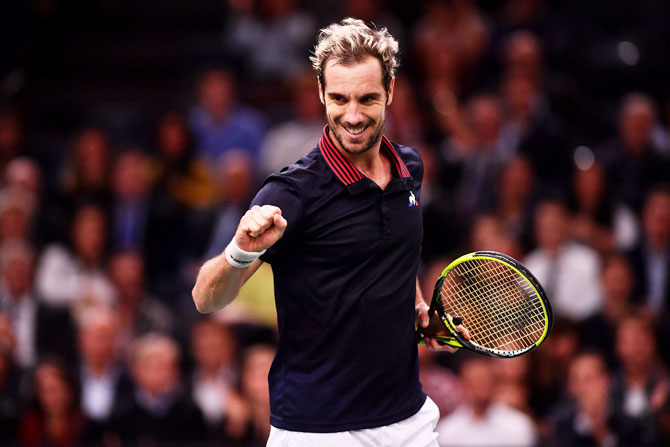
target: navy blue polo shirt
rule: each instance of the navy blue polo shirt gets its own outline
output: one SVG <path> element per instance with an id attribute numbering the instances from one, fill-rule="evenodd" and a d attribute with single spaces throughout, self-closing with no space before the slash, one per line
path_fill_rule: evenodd
<path id="1" fill-rule="evenodd" d="M 384 190 L 360 172 L 341 155 L 330 140 L 326 126 L 319 145 L 296 163 L 267 178 L 251 205 L 275 205 L 281 209 L 288 225 L 283 237 L 260 258 L 272 265 L 278 318 L 279 344 L 269 375 L 272 426 L 288 430 L 312 432 L 334 432 L 376 427 L 397 422 L 414 415 L 426 400 L 418 378 L 417 349 L 414 334 L 414 311 L 416 278 L 423 234 L 420 201 L 423 166 L 417 150 L 392 143 L 384 137 L 381 146 L 392 163 L 392 179 Z"/>

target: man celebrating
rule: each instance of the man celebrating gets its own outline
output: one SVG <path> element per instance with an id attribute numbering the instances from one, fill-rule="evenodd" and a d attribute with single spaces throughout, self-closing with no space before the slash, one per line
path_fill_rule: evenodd
<path id="1" fill-rule="evenodd" d="M 350 18 L 321 30 L 312 60 L 318 76 L 319 94 L 328 119 L 318 146 L 294 164 L 268 177 L 241 221 L 235 235 L 223 253 L 203 264 L 192 294 L 199 312 L 210 312 L 228 304 L 264 260 L 273 266 L 279 333 L 278 349 L 269 375 L 272 428 L 267 446 L 437 446 L 435 428 L 439 415 L 436 405 L 423 393 L 418 378 L 417 348 L 414 332 L 416 314 L 421 327 L 428 326 L 428 308 L 418 288 L 416 277 L 423 234 L 420 191 L 423 174 L 422 163 L 417 150 L 389 142 L 383 135 L 386 108 L 392 103 L 399 44 L 385 29 L 372 29 L 360 20 Z M 428 347 L 441 348 L 435 339 L 427 338 Z"/>

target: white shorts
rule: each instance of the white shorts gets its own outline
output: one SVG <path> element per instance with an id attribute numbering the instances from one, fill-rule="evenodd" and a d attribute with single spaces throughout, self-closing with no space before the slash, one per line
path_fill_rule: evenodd
<path id="1" fill-rule="evenodd" d="M 295 432 L 272 427 L 266 447 L 419 447 L 438 447 L 437 439 L 438 435 L 435 430 L 439 417 L 439 410 L 435 403 L 428 397 L 419 411 L 411 417 L 392 424 L 375 428 L 328 433 Z"/>

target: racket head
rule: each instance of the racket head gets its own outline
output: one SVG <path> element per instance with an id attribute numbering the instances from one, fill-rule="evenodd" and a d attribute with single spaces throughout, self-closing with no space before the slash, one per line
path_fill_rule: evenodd
<path id="1" fill-rule="evenodd" d="M 459 344 L 478 353 L 498 358 L 511 358 L 530 352 L 538 347 L 549 335 L 553 322 L 553 313 L 548 299 L 541 285 L 528 269 L 519 262 L 507 255 L 491 251 L 478 251 L 461 256 L 446 267 L 436 282 L 431 306 Z M 470 333 L 471 339 L 467 341 L 457 330 L 449 317 L 459 317 Z"/>

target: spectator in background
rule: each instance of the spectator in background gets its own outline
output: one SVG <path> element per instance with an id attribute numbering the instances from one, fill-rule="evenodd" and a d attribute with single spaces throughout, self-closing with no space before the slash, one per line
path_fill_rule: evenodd
<path id="1" fill-rule="evenodd" d="M 260 160 L 264 176 L 273 172 L 278 172 L 284 167 L 295 162 L 315 146 L 321 136 L 321 132 L 323 128 L 323 115 L 324 111 L 317 92 L 314 88 L 314 74 L 311 69 L 300 73 L 290 80 L 289 84 L 292 90 L 292 104 L 293 118 L 270 129 L 267 134 L 260 152 Z"/>
<path id="2" fill-rule="evenodd" d="M 631 266 L 626 257 L 615 253 L 606 258 L 603 264 L 601 279 L 601 285 L 603 293 L 603 307 L 601 311 L 588 318 L 579 324 L 579 336 L 582 346 L 594 348 L 600 352 L 609 365 L 615 365 L 615 344 L 616 332 L 622 321 L 632 313 L 632 295 L 634 280 L 634 274 Z"/>
<path id="3" fill-rule="evenodd" d="M 631 207 L 636 211 L 640 210 L 647 192 L 651 186 L 658 182 L 667 180 L 670 169 L 669 161 L 654 146 L 652 134 L 656 117 L 655 107 L 651 98 L 643 94 L 637 93 L 630 93 L 624 97 L 619 108 L 618 123 L 618 135 L 611 141 L 604 143 L 597 153 L 605 165 L 613 187 L 614 197 Z"/>
<path id="4" fill-rule="evenodd" d="M 420 152 L 422 146 L 426 151 L 425 143 L 427 128 L 424 116 L 425 112 L 419 103 L 419 98 L 410 78 L 401 75 L 396 77 L 393 95 L 393 107 L 388 108 L 387 111 L 384 134 L 393 141 L 403 141 L 415 147 L 418 146 Z M 425 178 L 422 187 L 422 198 L 425 197 Z"/>
<path id="5" fill-rule="evenodd" d="M 552 308 L 556 315 L 564 317 L 576 322 L 582 321 L 600 310 L 602 303 L 601 292 L 598 283 L 600 272 L 600 259 L 593 249 L 572 242 L 569 237 L 569 215 L 563 203 L 556 200 L 544 200 L 535 208 L 535 233 L 537 248 L 526 256 L 524 263 L 534 274 L 543 286 L 552 304 Z"/>
<path id="6" fill-rule="evenodd" d="M 145 240 L 145 235 L 148 231 L 147 225 L 148 217 L 148 199 L 147 195 L 148 185 L 144 155 L 138 149 L 133 149 L 121 153 L 117 156 L 112 166 L 111 179 L 112 201 L 111 205 L 110 236 L 112 249 L 120 251 L 127 250 L 137 250 L 141 248 Z"/>
<path id="7" fill-rule="evenodd" d="M 70 373 L 67 367 L 58 360 L 45 360 L 38 365 L 34 373 L 34 403 L 23 415 L 20 424 L 20 444 L 25 445 L 75 445 L 99 441 L 92 438 L 91 434 L 87 431 L 90 424 L 80 409 L 77 383 Z"/>
<path id="8" fill-rule="evenodd" d="M 583 169 L 576 167 L 573 172 L 573 182 L 571 202 L 571 210 L 573 214 L 571 226 L 572 238 L 595 249 L 602 255 L 610 254 L 614 249 L 625 250 L 631 248 L 637 235 L 637 224 L 636 217 L 627 206 L 614 201 L 608 190 L 606 174 L 601 164 L 596 162 L 590 167 Z"/>
<path id="9" fill-rule="evenodd" d="M 119 345 L 126 349 L 133 339 L 139 336 L 150 332 L 173 333 L 175 329 L 174 315 L 166 305 L 149 294 L 146 288 L 144 259 L 136 252 L 116 252 L 110 259 L 108 267 L 108 276 L 115 289 L 117 300 L 116 307 L 118 314 Z"/>
<path id="10" fill-rule="evenodd" d="M 81 382 L 81 404 L 84 414 L 101 433 L 109 420 L 113 409 L 118 403 L 130 398 L 132 394 L 132 382 L 121 360 L 118 338 L 120 328 L 118 314 L 114 311 L 106 307 L 99 306 L 90 308 L 83 312 L 79 320 L 79 349 L 80 355 L 79 374 Z"/>
<path id="11" fill-rule="evenodd" d="M 106 211 L 110 204 L 109 175 L 110 149 L 107 136 L 100 128 L 88 128 L 81 131 L 76 138 L 69 158 L 65 160 L 60 176 L 60 184 L 61 202 L 68 216 L 75 209 L 85 203 L 95 203 Z"/>
<path id="12" fill-rule="evenodd" d="M 651 189 L 646 196 L 641 218 L 642 236 L 638 244 L 629 251 L 628 256 L 635 270 L 635 278 L 634 295 L 636 302 L 643 305 L 648 313 L 659 319 L 665 314 L 670 313 L 670 185 L 660 185 Z"/>
<path id="13" fill-rule="evenodd" d="M 551 408 L 557 404 L 563 396 L 566 385 L 565 380 L 568 374 L 570 364 L 577 354 L 577 350 L 580 342 L 576 324 L 571 321 L 555 316 L 551 334 L 540 349 L 535 350 L 530 356 L 533 364 L 532 391 L 530 398 L 530 403 L 534 413 L 541 418 L 546 418 Z"/>
<path id="14" fill-rule="evenodd" d="M 495 400 L 510 407 L 518 410 L 532 417 L 534 416 L 530 406 L 531 362 L 529 356 L 518 356 L 518 357 L 507 359 L 503 362 L 499 362 L 495 370 L 496 376 L 496 383 Z"/>
<path id="15" fill-rule="evenodd" d="M 612 386 L 612 407 L 619 420 L 617 428 L 622 445 L 661 445 L 660 420 L 663 417 L 667 418 L 670 413 L 670 379 L 666 367 L 661 364 L 657 350 L 657 343 L 653 328 L 650 322 L 640 317 L 628 316 L 618 325 L 616 333 L 616 349 L 620 363 L 620 368 L 615 374 Z"/>
<path id="16" fill-rule="evenodd" d="M 296 75 L 306 68 L 305 55 L 309 51 L 316 28 L 316 21 L 306 10 L 298 7 L 298 0 L 258 0 L 249 2 L 229 1 L 232 11 L 225 27 L 224 44 L 233 55 L 242 60 L 245 75 L 255 80 L 280 82 L 285 81 Z"/>
<path id="17" fill-rule="evenodd" d="M 28 240 L 31 236 L 31 231 L 37 209 L 37 204 L 34 197 L 28 192 L 20 188 L 14 187 L 9 187 L 0 191 L 0 242 L 15 239 Z"/>
<path id="18" fill-rule="evenodd" d="M 175 112 L 170 112 L 161 116 L 155 136 L 155 153 L 148 158 L 148 168 L 150 180 L 156 193 L 160 194 L 162 200 L 170 199 L 180 205 L 193 208 L 205 208 L 211 206 L 214 200 L 214 187 L 210 172 L 206 164 L 196 157 L 193 136 L 187 126 L 183 116 Z"/>
<path id="19" fill-rule="evenodd" d="M 137 387 L 131 399 L 119 405 L 115 410 L 110 423 L 110 430 L 106 438 L 129 444 L 141 443 L 157 445 L 161 444 L 200 443 L 205 441 L 207 433 L 202 414 L 182 388 L 180 380 L 179 361 L 179 348 L 171 338 L 157 333 L 148 333 L 134 340 L 129 352 L 128 366 Z"/>
<path id="20" fill-rule="evenodd" d="M 197 154 L 211 161 L 216 160 L 225 152 L 232 149 L 242 149 L 247 151 L 255 157 L 258 153 L 263 141 L 266 125 L 263 117 L 256 112 L 236 102 L 235 94 L 236 90 L 235 81 L 231 72 L 221 69 L 207 70 L 198 83 L 198 104 L 189 112 L 188 122 L 195 136 Z"/>
<path id="21" fill-rule="evenodd" d="M 36 279 L 36 290 L 45 302 L 55 306 L 68 307 L 78 310 L 94 303 L 110 305 L 115 302 L 114 290 L 103 270 L 107 245 L 107 223 L 103 209 L 96 205 L 85 205 L 76 212 L 71 228 L 72 242 L 72 250 L 56 242 L 43 251 L 37 270 Z"/>
<path id="22" fill-rule="evenodd" d="M 63 208 L 59 205 L 54 193 L 43 184 L 42 173 L 41 169 L 33 159 L 26 157 L 17 157 L 7 164 L 4 173 L 4 182 L 8 190 L 20 190 L 31 197 L 23 199 L 24 206 L 29 205 L 32 201 L 35 205 L 35 211 L 29 231 L 32 242 L 40 249 L 46 244 L 57 240 L 62 241 L 66 232 L 67 217 Z"/>
<path id="23" fill-rule="evenodd" d="M 233 386 L 237 380 L 234 364 L 236 351 L 233 338 L 227 326 L 214 320 L 204 319 L 194 324 L 191 334 L 191 352 L 195 361 L 194 371 L 190 381 L 190 391 L 193 399 L 203 413 L 208 426 L 211 440 L 225 439 L 232 440 L 239 440 L 245 436 L 248 426 L 248 409 L 246 404 Z"/>
<path id="24" fill-rule="evenodd" d="M 535 192 L 535 183 L 533 167 L 527 159 L 519 157 L 514 157 L 505 163 L 500 169 L 495 190 L 495 202 L 492 211 L 500 221 L 503 231 L 518 240 L 526 250 L 530 245 L 532 222 L 532 202 Z"/>
<path id="25" fill-rule="evenodd" d="M 617 434 L 618 427 L 613 417 L 609 394 L 611 378 L 603 358 L 598 353 L 582 353 L 574 358 L 571 362 L 567 378 L 567 389 L 570 399 L 562 403 L 553 410 L 551 417 L 552 427 L 549 438 L 549 446 L 588 446 L 619 445 Z"/>
<path id="26" fill-rule="evenodd" d="M 240 375 L 240 391 L 250 408 L 252 428 L 249 445 L 254 446 L 265 446 L 270 432 L 270 406 L 268 380 L 267 379 L 275 353 L 275 349 L 269 345 L 257 344 L 247 348 L 243 354 Z"/>
<path id="27" fill-rule="evenodd" d="M 47 355 L 56 356 L 73 363 L 75 356 L 75 328 L 68 309 L 54 307 L 42 301 L 34 289 L 34 270 L 35 254 L 27 242 L 19 240 L 5 241 L 0 247 L 0 270 L 1 274 L 0 297 L 0 316 L 4 316 L 11 325 L 15 344 L 14 352 L 17 365 L 25 369 L 33 368 L 41 358 Z"/>
<path id="28" fill-rule="evenodd" d="M 254 173 L 253 160 L 247 152 L 239 150 L 233 150 L 223 155 L 217 165 L 218 169 L 217 178 L 218 193 L 220 202 L 214 216 L 210 240 L 204 258 L 209 259 L 223 252 L 225 248 L 235 233 L 240 219 L 248 208 L 253 191 L 254 181 Z"/>
<path id="29" fill-rule="evenodd" d="M 457 446 L 461 447 L 489 445 L 519 447 L 535 445 L 537 436 L 533 421 L 525 414 L 508 406 L 494 401 L 496 383 L 491 359 L 472 358 L 465 361 L 461 367 L 460 376 L 465 398 L 463 404 L 452 413 L 439 422 L 437 428 L 439 435 L 438 441 L 442 447 Z"/>
<path id="30" fill-rule="evenodd" d="M 549 104 L 539 79 L 521 71 L 507 71 L 502 82 L 502 93 L 505 106 L 507 119 L 502 127 L 501 132 L 505 147 L 516 147 L 515 153 L 528 158 L 534 169 L 537 181 L 536 186 L 546 192 L 563 191 L 569 184 L 567 180 L 572 169 L 572 156 L 567 138 L 569 134 L 559 118 L 551 112 Z"/>

